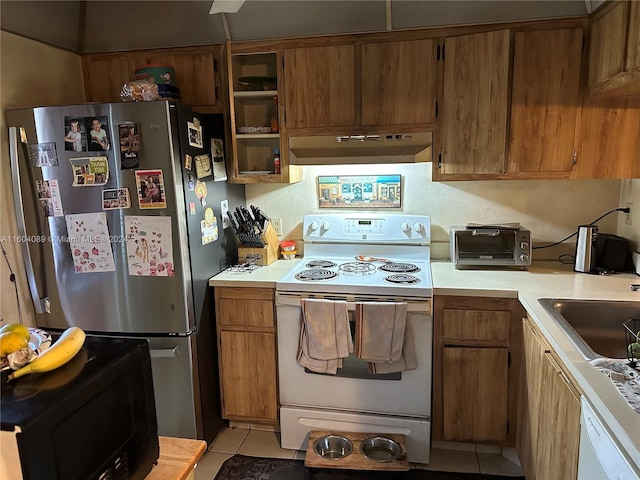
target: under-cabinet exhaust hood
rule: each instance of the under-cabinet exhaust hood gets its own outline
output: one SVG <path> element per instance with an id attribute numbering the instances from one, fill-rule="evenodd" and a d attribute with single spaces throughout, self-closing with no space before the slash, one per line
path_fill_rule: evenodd
<path id="1" fill-rule="evenodd" d="M 290 163 L 300 165 L 331 165 L 342 164 L 405 163 L 428 162 L 432 160 L 432 140 L 433 136 L 431 132 L 420 132 L 418 133 L 399 133 L 360 135 L 330 136 L 298 136 L 289 138 L 290 158 Z"/>

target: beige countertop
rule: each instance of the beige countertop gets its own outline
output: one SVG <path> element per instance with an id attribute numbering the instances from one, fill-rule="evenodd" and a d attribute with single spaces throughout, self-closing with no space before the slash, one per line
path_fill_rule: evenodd
<path id="1" fill-rule="evenodd" d="M 275 283 L 302 260 L 298 258 L 293 260 L 278 260 L 267 266 L 261 266 L 252 271 L 242 272 L 234 271 L 234 269 L 228 269 L 221 272 L 209 280 L 209 286 L 268 287 L 275 287 Z"/>
<path id="2" fill-rule="evenodd" d="M 605 276 L 574 273 L 570 265 L 564 265 L 558 262 L 542 262 L 533 264 L 528 271 L 514 270 L 456 270 L 451 262 L 434 260 L 431 264 L 434 291 L 434 295 L 449 295 L 518 298 L 533 320 L 544 334 L 578 384 L 582 391 L 636 465 L 640 471 L 640 416 L 627 404 L 608 377 L 585 361 L 581 355 L 555 321 L 538 302 L 538 298 L 592 299 L 640 301 L 640 292 L 632 292 L 628 286 L 632 283 L 640 283 L 640 277 L 632 274 L 620 274 Z M 213 286 L 254 286 L 273 287 L 277 281 L 301 260 L 290 261 L 279 260 L 269 266 L 260 268 L 250 273 L 238 273 L 222 272 L 211 279 L 209 283 Z"/>

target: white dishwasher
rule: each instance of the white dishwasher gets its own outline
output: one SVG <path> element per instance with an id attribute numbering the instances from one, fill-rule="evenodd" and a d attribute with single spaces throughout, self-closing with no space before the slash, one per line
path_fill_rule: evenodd
<path id="1" fill-rule="evenodd" d="M 578 480 L 640 480 L 640 475 L 631 465 L 620 450 L 615 441 L 585 398 L 581 396 L 581 426 L 578 469 Z"/>

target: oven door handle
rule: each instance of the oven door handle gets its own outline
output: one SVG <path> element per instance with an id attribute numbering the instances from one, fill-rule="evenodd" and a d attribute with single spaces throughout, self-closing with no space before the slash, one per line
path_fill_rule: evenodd
<path id="1" fill-rule="evenodd" d="M 354 311 L 358 303 L 371 302 L 388 302 L 407 303 L 407 312 L 419 312 L 429 314 L 432 312 L 432 300 L 428 299 L 417 301 L 408 301 L 401 299 L 369 299 L 358 301 L 352 297 L 347 297 L 342 299 L 334 297 L 327 298 L 322 295 L 317 295 L 309 296 L 305 295 L 299 296 L 300 295 L 291 296 L 283 294 L 277 294 L 276 303 L 277 306 L 290 306 L 301 307 L 301 300 L 305 298 L 322 299 L 330 301 L 346 301 L 348 310 L 350 311 Z"/>

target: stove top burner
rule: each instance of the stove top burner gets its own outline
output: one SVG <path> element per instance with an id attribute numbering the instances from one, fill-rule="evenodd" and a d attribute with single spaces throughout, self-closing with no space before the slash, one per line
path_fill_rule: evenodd
<path id="1" fill-rule="evenodd" d="M 387 263 L 378 268 L 382 271 L 394 273 L 406 273 L 419 272 L 420 268 L 413 264 L 407 263 L 398 263 L 393 262 Z"/>
<path id="2" fill-rule="evenodd" d="M 339 266 L 339 273 L 344 275 L 361 276 L 374 274 L 376 271 L 376 266 L 370 263 L 360 262 L 348 262 Z"/>
<path id="3" fill-rule="evenodd" d="M 316 268 L 308 270 L 304 270 L 294 275 L 297 280 L 307 281 L 319 281 L 328 280 L 336 277 L 339 275 L 335 272 L 330 270 Z"/>
<path id="4" fill-rule="evenodd" d="M 306 267 L 311 268 L 329 268 L 337 266 L 338 265 L 334 262 L 327 260 L 318 259 L 316 260 L 312 260 L 305 264 Z"/>
<path id="5" fill-rule="evenodd" d="M 416 284 L 420 282 L 420 279 L 412 275 L 401 273 L 403 274 L 397 274 L 386 276 L 384 279 L 385 282 L 396 284 Z"/>

